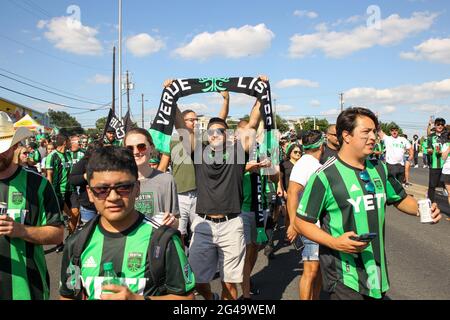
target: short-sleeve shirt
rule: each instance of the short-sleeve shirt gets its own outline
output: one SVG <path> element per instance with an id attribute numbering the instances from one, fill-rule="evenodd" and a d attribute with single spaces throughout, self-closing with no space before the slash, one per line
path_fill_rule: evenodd
<path id="1" fill-rule="evenodd" d="M 320 220 L 322 228 L 327 233 L 336 238 L 347 232 L 353 231 L 358 234 L 373 232 L 378 235 L 362 253 L 354 255 L 336 251 L 324 246 L 320 245 L 320 262 L 324 279 L 324 289 L 331 293 L 338 282 L 362 294 L 375 298 L 381 298 L 383 293 L 389 289 L 389 280 L 387 270 L 385 248 L 385 219 L 386 205 L 399 202 L 407 196 L 400 183 L 389 173 L 385 164 L 376 160 L 366 160 L 366 170 L 375 188 L 375 193 L 369 193 L 366 187 L 367 182 L 361 179 L 361 170 L 350 166 L 338 158 L 319 169 L 311 178 L 306 187 L 297 212 L 298 217 L 308 222 L 315 223 Z"/>
<path id="2" fill-rule="evenodd" d="M 42 245 L 36 245 L 19 238 L 11 238 L 4 236 L 0 236 L 0 300 L 44 300 L 49 299 L 49 285 L 47 268 Z M 56 226 L 64 225 L 56 196 L 52 186 L 49 181 L 38 174 L 19 167 L 15 173 L 8 179 L 0 180 L 0 202 L 7 203 L 7 214 L 17 222 L 25 225 L 38 227 L 51 225 Z"/>
<path id="3" fill-rule="evenodd" d="M 326 163 L 329 159 L 334 157 L 337 155 L 338 151 L 330 148 L 325 143 L 324 147 L 324 151 L 321 157 L 320 162 L 322 165 Z"/>
<path id="4" fill-rule="evenodd" d="M 70 191 L 69 178 L 70 171 L 72 166 L 72 160 L 69 153 L 62 153 L 57 150 L 55 150 L 47 156 L 45 168 L 48 170 L 53 170 L 52 184 L 58 197 L 62 198 L 64 195 Z"/>
<path id="5" fill-rule="evenodd" d="M 406 138 L 402 137 L 393 138 L 392 136 L 384 135 L 383 140 L 385 144 L 386 152 L 386 162 L 391 165 L 400 164 L 403 166 L 405 165 L 404 155 L 406 150 L 408 150 L 411 148 L 411 144 Z"/>
<path id="6" fill-rule="evenodd" d="M 450 153 L 449 155 L 445 161 L 443 166 L 442 173 L 446 175 L 450 175 Z M 441 152 L 446 152 L 450 147 L 450 142 L 447 142 L 443 148 L 443 151 Z"/>
<path id="7" fill-rule="evenodd" d="M 191 292 L 195 286 L 195 279 L 185 254 L 183 246 L 178 236 L 173 236 L 167 247 L 165 254 L 165 282 L 163 288 L 157 288 L 153 282 L 150 270 L 151 266 L 148 256 L 148 251 L 150 247 L 152 234 L 156 227 L 154 223 L 140 213 L 138 219 L 129 229 L 119 233 L 112 233 L 107 231 L 98 223 L 86 244 L 80 258 L 80 266 L 73 266 L 73 253 L 76 243 L 80 240 L 79 231 L 69 239 L 64 249 L 61 271 L 60 295 L 71 299 L 81 299 L 76 285 L 82 286 L 88 300 L 99 299 L 102 292 L 102 285 L 104 273 L 104 263 L 113 262 L 115 272 L 123 283 L 134 293 L 147 296 L 156 296 L 170 294 L 185 295 Z"/>
<path id="8" fill-rule="evenodd" d="M 430 156 L 430 163 L 429 165 L 431 169 L 442 169 L 444 164 L 444 161 L 442 157 L 442 151 L 445 146 L 446 141 L 444 141 L 443 136 L 439 136 L 434 133 L 432 135 L 428 136 L 427 143 L 427 148 L 431 149 L 434 151 L 433 152 Z"/>
<path id="9" fill-rule="evenodd" d="M 135 203 L 135 209 L 148 217 L 152 217 L 162 212 L 168 212 L 179 216 L 179 208 L 177 191 L 174 179 L 170 174 L 161 172 L 157 170 L 153 170 L 149 176 L 149 177 L 139 181 L 140 183 L 140 194 Z"/>
<path id="10" fill-rule="evenodd" d="M 171 140 L 171 150 L 172 172 L 177 188 L 177 193 L 183 193 L 196 190 L 195 170 L 190 154 L 186 152 L 181 141 L 175 140 Z"/>
<path id="11" fill-rule="evenodd" d="M 280 172 L 283 173 L 283 177 L 282 182 L 284 190 L 286 190 L 287 191 L 291 174 L 292 171 L 294 167 L 294 164 L 289 160 L 284 160 L 280 165 Z"/>
<path id="12" fill-rule="evenodd" d="M 201 214 L 223 214 L 223 215 L 240 213 L 243 200 L 243 180 L 246 161 L 245 152 L 240 142 L 238 142 L 224 152 L 213 153 L 209 146 L 198 144 L 195 151 L 192 155 L 196 177 L 197 185 L 197 198 L 196 213 Z"/>

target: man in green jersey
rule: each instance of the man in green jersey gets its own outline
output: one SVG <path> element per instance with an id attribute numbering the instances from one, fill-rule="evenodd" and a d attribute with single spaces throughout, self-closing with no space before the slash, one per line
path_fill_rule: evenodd
<path id="1" fill-rule="evenodd" d="M 162 277 L 163 283 L 158 286 L 153 281 L 148 253 L 153 233 L 157 225 L 153 220 L 149 220 L 141 213 L 135 210 L 135 200 L 139 195 L 138 171 L 132 152 L 124 148 L 110 147 L 94 150 L 87 165 L 88 194 L 90 199 L 95 205 L 100 217 L 89 222 L 83 228 L 92 228 L 92 233 L 85 243 L 81 244 L 83 249 L 77 265 L 75 261 L 74 250 L 80 246 L 83 230 L 78 230 L 68 241 L 65 247 L 61 270 L 61 284 L 60 291 L 61 299 L 141 300 L 145 299 L 156 300 L 179 300 L 193 299 L 193 290 L 195 286 L 195 279 L 185 254 L 183 246 L 178 236 L 172 237 L 164 253 L 165 257 L 165 271 Z M 125 286 L 102 286 L 104 271 L 103 265 L 107 262 L 112 262 L 116 273 Z M 101 291 L 113 292 L 107 295 Z"/>
<path id="2" fill-rule="evenodd" d="M 104 146 L 121 146 L 121 141 L 116 139 L 116 131 L 114 128 L 110 127 L 108 127 L 106 131 L 106 133 L 103 140 Z"/>
<path id="3" fill-rule="evenodd" d="M 402 212 L 416 216 L 418 211 L 417 201 L 406 194 L 400 183 L 389 174 L 385 164 L 380 161 L 366 159 L 373 151 L 379 127 L 378 120 L 370 110 L 363 108 L 349 108 L 341 113 L 337 120 L 337 133 L 341 148 L 336 159 L 331 159 L 311 177 L 307 184 L 297 212 L 296 229 L 307 238 L 320 244 L 320 263 L 323 280 L 323 288 L 331 294 L 331 299 L 381 299 L 389 289 L 389 282 L 386 262 L 384 233 L 386 205 L 393 205 Z M 375 238 L 368 242 L 354 240 L 356 236 L 375 232 Z M 432 209 L 432 217 L 436 224 L 441 218 L 440 211 L 434 203 Z M 315 223 L 320 220 L 321 229 Z"/>
<path id="4" fill-rule="evenodd" d="M 430 123 L 427 131 L 429 134 L 427 140 L 427 153 L 429 156 L 429 178 L 428 197 L 431 201 L 435 201 L 435 189 L 440 186 L 441 182 L 442 173 L 442 169 L 445 161 L 442 156 L 442 152 L 445 145 L 447 141 L 447 137 L 445 131 L 445 127 L 446 123 L 445 119 L 441 118 L 436 118 L 434 123 L 435 127 L 434 133 L 431 133 L 431 123 Z"/>
<path id="5" fill-rule="evenodd" d="M 80 211 L 79 190 L 79 187 L 70 186 L 71 218 L 71 224 L 76 227 L 79 223 Z M 85 152 L 81 150 L 80 139 L 81 138 L 77 135 L 70 137 L 70 150 L 68 153 L 71 159 L 71 172 L 74 165 L 78 163 L 85 155 Z"/>
<path id="6" fill-rule="evenodd" d="M 70 197 L 71 193 L 69 181 L 69 176 L 72 164 L 71 156 L 67 151 L 70 147 L 70 141 L 68 137 L 62 134 L 58 134 L 55 138 L 55 145 L 56 149 L 51 154 L 47 156 L 46 161 L 47 178 L 52 184 L 55 190 L 61 210 L 70 218 L 69 223 L 69 232 L 71 233 L 75 230 L 76 222 L 71 213 L 71 204 Z"/>
<path id="7" fill-rule="evenodd" d="M 28 171 L 13 163 L 14 152 L 17 148 L 20 141 L 30 136 L 31 132 L 24 128 L 20 128 L 15 131 L 12 122 L 5 112 L 0 112 L 0 300 L 40 300 L 49 298 L 49 279 L 42 245 L 59 244 L 63 238 L 63 223 L 55 193 L 50 183 L 43 177 L 35 173 Z"/>

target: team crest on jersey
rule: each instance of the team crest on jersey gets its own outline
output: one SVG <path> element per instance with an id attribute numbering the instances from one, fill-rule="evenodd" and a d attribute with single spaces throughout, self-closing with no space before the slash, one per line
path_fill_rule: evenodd
<path id="1" fill-rule="evenodd" d="M 188 262 L 184 267 L 183 270 L 183 275 L 187 284 L 191 284 L 194 280 L 193 277 L 193 273 L 191 268 Z"/>
<path id="2" fill-rule="evenodd" d="M 12 193 L 12 201 L 14 205 L 21 205 L 24 199 L 23 194 L 19 192 L 16 192 Z"/>
<path id="3" fill-rule="evenodd" d="M 143 258 L 143 253 L 137 252 L 133 252 L 128 254 L 127 266 L 129 270 L 129 271 L 134 272 L 138 271 L 142 266 Z"/>
<path id="4" fill-rule="evenodd" d="M 375 185 L 376 189 L 380 190 L 381 189 L 382 191 L 383 186 L 382 181 L 379 179 L 373 179 L 373 181 Z"/>

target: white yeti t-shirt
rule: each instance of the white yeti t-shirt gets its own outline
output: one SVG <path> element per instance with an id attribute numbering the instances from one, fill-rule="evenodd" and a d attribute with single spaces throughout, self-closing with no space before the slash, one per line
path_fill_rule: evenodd
<path id="1" fill-rule="evenodd" d="M 404 157 L 405 151 L 411 149 L 411 144 L 406 138 L 402 137 L 392 138 L 394 137 L 385 135 L 383 138 L 385 144 L 386 154 L 386 162 L 391 165 L 400 164 L 403 166 L 405 165 Z"/>

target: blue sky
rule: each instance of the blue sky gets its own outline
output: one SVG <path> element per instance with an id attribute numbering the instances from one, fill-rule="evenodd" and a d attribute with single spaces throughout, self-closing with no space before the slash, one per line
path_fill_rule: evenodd
<path id="1" fill-rule="evenodd" d="M 429 115 L 450 117 L 450 7 L 448 1 L 405 0 L 397 1 L 264 1 L 259 2 L 225 1 L 158 1 L 124 0 L 124 65 L 124 70 L 130 70 L 135 87 L 131 94 L 132 115 L 141 123 L 140 95 L 144 92 L 146 101 L 145 118 L 147 126 L 154 114 L 160 98 L 163 80 L 167 78 L 228 77 L 268 74 L 279 113 L 285 117 L 316 115 L 334 122 L 339 106 L 339 93 L 343 91 L 345 105 L 364 105 L 378 112 L 382 121 L 396 121 L 409 133 L 423 134 Z M 111 99 L 111 74 L 112 46 L 117 43 L 117 0 L 90 1 L 78 0 L 3 0 L 0 16 L 0 74 L 12 75 L 4 70 L 99 103 L 108 103 Z M 48 100 L 81 108 L 95 108 L 99 106 L 70 100 L 37 90 L 0 76 L 0 85 Z M 221 102 L 220 95 L 195 95 L 179 102 L 181 106 L 195 109 L 201 114 L 216 114 Z M 94 126 L 95 120 L 107 114 L 107 110 L 78 114 L 83 111 L 50 106 L 73 114 L 86 127 Z M 232 95 L 230 114 L 237 117 L 248 113 L 252 103 L 250 99 Z M 50 105 L 0 90 L 1 96 L 45 112 Z"/>

